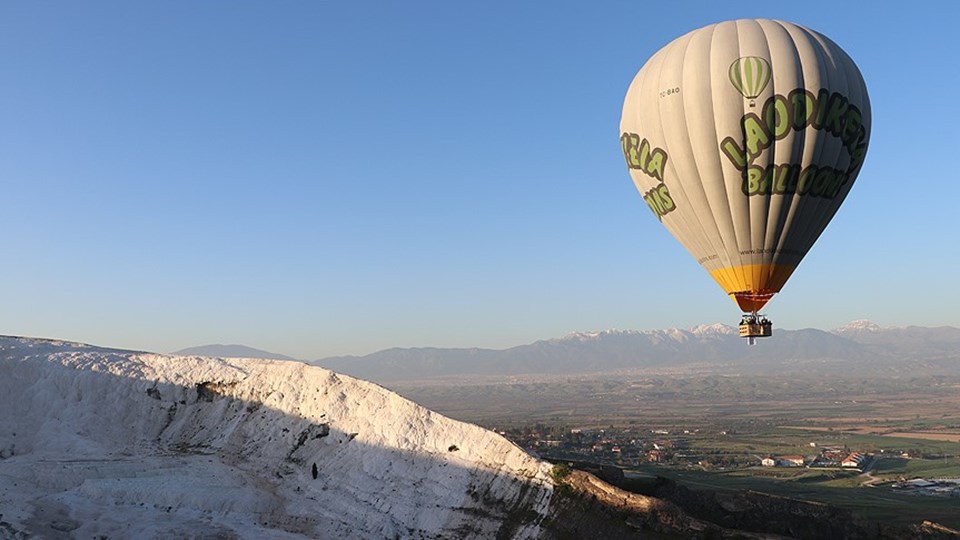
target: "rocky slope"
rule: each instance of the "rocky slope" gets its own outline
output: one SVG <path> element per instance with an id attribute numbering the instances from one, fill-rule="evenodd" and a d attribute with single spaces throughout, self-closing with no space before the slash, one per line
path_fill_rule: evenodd
<path id="1" fill-rule="evenodd" d="M 329 538 L 490 538 L 502 533 L 519 538 L 540 536 L 539 520 L 548 514 L 553 489 L 548 466 L 492 432 L 438 415 L 376 385 L 296 362 L 170 356 L 100 349 L 78 344 L 19 338 L 0 339 L 0 538 L 47 536 L 138 538 L 164 537 Z M 509 521 L 508 516 L 519 513 L 533 518 Z"/>

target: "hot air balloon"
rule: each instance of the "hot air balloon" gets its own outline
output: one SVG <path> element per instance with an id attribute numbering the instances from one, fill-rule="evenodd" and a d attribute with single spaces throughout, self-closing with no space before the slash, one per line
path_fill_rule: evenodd
<path id="1" fill-rule="evenodd" d="M 870 133 L 870 107 L 866 88 L 858 68 L 846 53 L 827 37 L 804 27 L 782 21 L 758 19 L 721 22 L 691 32 L 666 45 L 648 60 L 632 81 L 625 98 L 620 126 L 622 151 L 633 182 L 654 215 L 742 309 L 740 334 L 751 339 L 772 335 L 772 324 L 758 312 L 783 286 L 845 200 L 863 164 Z"/>

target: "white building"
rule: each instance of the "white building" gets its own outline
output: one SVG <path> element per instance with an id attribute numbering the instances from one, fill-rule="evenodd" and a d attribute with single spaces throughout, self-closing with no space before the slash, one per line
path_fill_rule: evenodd
<path id="1" fill-rule="evenodd" d="M 795 455 L 791 455 L 789 456 L 781 456 L 777 461 L 780 466 L 803 466 L 805 462 L 805 458 L 803 456 Z"/>

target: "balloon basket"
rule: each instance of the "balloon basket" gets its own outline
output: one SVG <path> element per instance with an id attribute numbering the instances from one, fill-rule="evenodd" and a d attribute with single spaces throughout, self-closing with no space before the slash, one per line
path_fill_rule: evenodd
<path id="1" fill-rule="evenodd" d="M 739 336 L 746 338 L 749 345 L 756 345 L 756 338 L 767 337 L 772 337 L 772 322 L 764 316 L 754 313 L 746 314 L 742 317 L 739 327 Z"/>

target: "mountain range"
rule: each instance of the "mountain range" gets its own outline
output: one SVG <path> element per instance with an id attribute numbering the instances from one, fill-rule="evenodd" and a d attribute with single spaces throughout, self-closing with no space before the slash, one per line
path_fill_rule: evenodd
<path id="1" fill-rule="evenodd" d="M 632 330 L 613 330 L 577 333 L 502 350 L 475 348 L 393 348 L 367 355 L 325 358 L 314 363 L 335 371 L 378 382 L 418 380 L 445 377 L 588 374 L 657 369 L 691 369 L 723 372 L 782 373 L 817 371 L 822 374 L 859 372 L 865 376 L 882 375 L 960 374 L 960 329 L 952 327 L 881 327 L 868 321 L 856 321 L 831 331 L 813 329 L 775 330 L 774 337 L 761 339 L 756 346 L 748 346 L 735 327 L 720 324 L 702 325 L 693 328 L 640 331 Z"/>
<path id="2" fill-rule="evenodd" d="M 209 344 L 200 346 L 190 347 L 172 352 L 171 354 L 183 356 L 199 356 L 229 358 L 254 358 L 288 360 L 296 360 L 296 359 L 285 355 L 254 348 L 243 345 L 235 344 L 226 345 L 220 344 Z"/>

